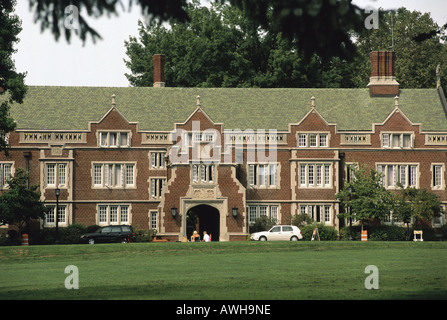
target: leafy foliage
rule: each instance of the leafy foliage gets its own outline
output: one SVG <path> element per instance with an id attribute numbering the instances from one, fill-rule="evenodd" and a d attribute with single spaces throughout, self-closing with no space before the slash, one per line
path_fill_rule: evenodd
<path id="1" fill-rule="evenodd" d="M 214 3 L 210 8 L 202 7 L 198 1 L 194 1 L 186 7 L 190 22 L 182 23 L 171 23 L 169 27 L 153 23 L 146 25 L 139 21 L 139 38 L 131 37 L 125 42 L 126 52 L 129 59 L 124 61 L 131 72 L 125 75 L 132 86 L 153 86 L 153 73 L 152 56 L 157 53 L 166 54 L 165 71 L 166 86 L 173 87 L 327 87 L 353 86 L 349 79 L 351 72 L 350 67 L 341 58 L 334 58 L 325 63 L 318 55 L 313 55 L 308 62 L 298 47 L 299 41 L 291 40 L 271 28 L 262 28 L 248 19 L 238 7 Z"/>
<path id="2" fill-rule="evenodd" d="M 5 150 L 7 154 L 8 145 L 5 139 L 6 134 L 14 130 L 16 125 L 9 114 L 10 104 L 14 102 L 22 103 L 27 90 L 24 81 L 26 74 L 16 72 L 15 65 L 12 56 L 16 51 L 13 46 L 19 41 L 18 35 L 21 30 L 21 22 L 17 15 L 14 14 L 14 9 L 16 4 L 16 0 L 5 0 L 0 2 L 0 33 L 1 37 L 0 46 L 0 95 L 7 95 L 8 99 L 1 99 L 0 108 L 0 134 L 0 151 Z"/>
<path id="3" fill-rule="evenodd" d="M 340 201 L 344 208 L 349 209 L 337 215 L 341 218 L 356 219 L 362 223 L 367 220 L 372 219 L 382 220 L 389 214 L 393 207 L 394 200 L 393 195 L 381 184 L 381 174 L 372 169 L 367 170 L 366 166 L 361 166 L 359 169 L 353 168 L 355 178 L 351 181 L 345 181 L 344 188 L 336 195 L 336 199 Z"/>
<path id="4" fill-rule="evenodd" d="M 15 176 L 8 181 L 9 186 L 9 190 L 0 196 L 0 224 L 17 224 L 20 231 L 33 219 L 44 218 L 46 214 L 49 210 L 40 199 L 39 185 L 27 186 L 29 175 L 24 169 L 18 168 L 16 171 Z"/>
<path id="5" fill-rule="evenodd" d="M 393 213 L 397 219 L 407 225 L 407 238 L 411 236 L 410 224 L 412 223 L 414 228 L 417 225 L 419 230 L 421 226 L 431 228 L 431 223 L 425 223 L 431 221 L 434 217 L 438 217 L 445 213 L 443 209 L 442 204 L 438 196 L 433 193 L 429 192 L 425 189 L 419 189 L 412 187 L 403 188 L 401 185 L 401 188 L 395 197 L 395 203 Z M 429 226 L 423 226 L 427 224 Z"/>
<path id="6" fill-rule="evenodd" d="M 303 237 L 303 240 L 311 240 L 313 231 L 314 231 L 315 227 L 319 228 L 318 229 L 318 233 L 321 241 L 333 241 L 337 240 L 338 236 L 338 232 L 335 228 L 331 226 L 327 226 L 322 223 L 317 223 L 319 224 L 310 224 L 305 226 L 300 229 L 302 233 Z"/>
<path id="7" fill-rule="evenodd" d="M 76 1 L 68 0 L 56 0 L 52 1 L 42 0 L 30 0 L 30 8 L 35 12 L 35 23 L 40 22 L 42 32 L 49 28 L 57 41 L 63 32 L 67 41 L 69 42 L 73 32 L 85 43 L 89 35 L 94 42 L 102 37 L 87 21 L 86 16 L 97 18 L 106 15 L 108 16 L 113 15 L 118 16 L 119 12 L 118 8 L 125 8 L 120 0 L 80 0 Z M 154 0 L 129 0 L 129 10 L 135 1 L 140 7 L 143 15 L 164 21 L 176 20 L 181 21 L 186 21 L 187 17 L 184 9 L 186 4 L 186 0 L 166 0 L 162 1 Z M 66 8 L 71 5 L 75 5 L 77 9 L 79 26 L 76 28 L 67 28 L 64 26 L 66 19 L 71 17 L 67 15 Z"/>
<path id="8" fill-rule="evenodd" d="M 353 33 L 356 40 L 356 46 L 359 54 L 353 64 L 357 71 L 354 82 L 359 87 L 364 87 L 368 84 L 370 70 L 369 53 L 374 50 L 393 50 L 397 53 L 396 66 L 396 78 L 402 88 L 434 88 L 436 81 L 435 71 L 438 64 L 441 64 L 442 82 L 447 83 L 447 66 L 444 62 L 447 55 L 447 44 L 442 41 L 446 39 L 445 27 L 441 28 L 434 22 L 429 13 L 422 13 L 418 11 L 410 11 L 404 8 L 400 8 L 396 11 L 379 11 L 379 28 L 368 30 L 364 29 L 359 33 Z"/>

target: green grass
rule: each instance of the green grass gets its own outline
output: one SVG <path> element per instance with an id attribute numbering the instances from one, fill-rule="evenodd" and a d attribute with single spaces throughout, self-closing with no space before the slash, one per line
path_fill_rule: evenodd
<path id="1" fill-rule="evenodd" d="M 251 299 L 265 300 L 312 299 L 447 299 L 447 242 L 357 242 L 335 241 L 331 242 L 274 242 L 152 243 L 87 245 L 68 245 L 13 247 L 0 247 L 0 299 L 155 299 L 159 300 L 218 299 L 232 300 Z M 364 284 L 366 276 L 364 272 L 367 265 L 376 265 L 379 271 L 379 290 L 366 290 Z M 64 283 L 67 276 L 64 272 L 67 265 L 76 265 L 79 271 L 79 290 L 66 290 Z"/>

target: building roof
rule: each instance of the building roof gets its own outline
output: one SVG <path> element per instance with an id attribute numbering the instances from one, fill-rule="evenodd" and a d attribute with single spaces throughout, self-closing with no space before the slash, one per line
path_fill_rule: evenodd
<path id="1" fill-rule="evenodd" d="M 267 129 L 288 130 L 289 123 L 298 123 L 311 109 L 311 97 L 315 96 L 315 107 L 328 123 L 337 124 L 337 129 L 343 131 L 372 130 L 372 123 L 382 123 L 393 110 L 395 106 L 394 97 L 370 97 L 368 88 L 354 89 L 332 89 L 290 88 L 272 89 L 250 88 L 182 88 L 122 87 L 80 87 L 30 86 L 23 104 L 13 104 L 10 115 L 17 121 L 17 130 L 89 130 L 89 122 L 99 122 L 112 106 L 112 94 L 116 95 L 116 107 L 129 122 L 137 122 L 141 131 L 169 131 L 174 129 L 174 123 L 183 123 L 197 107 L 196 97 L 200 96 L 201 107 L 215 123 L 224 123 L 224 129 Z M 400 89 L 399 108 L 413 123 L 421 123 L 423 131 L 447 131 L 447 120 L 443 105 L 436 89 Z"/>

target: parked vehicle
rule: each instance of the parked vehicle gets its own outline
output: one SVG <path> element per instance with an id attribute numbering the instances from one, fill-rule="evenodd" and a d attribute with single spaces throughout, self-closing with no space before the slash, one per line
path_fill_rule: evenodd
<path id="1" fill-rule="evenodd" d="M 289 241 L 287 240 L 293 241 L 297 241 L 303 238 L 301 231 L 297 226 L 289 225 L 276 225 L 278 226 L 273 226 L 270 230 L 266 231 L 258 232 L 251 234 L 250 240 L 269 241 L 275 241 L 282 240 Z"/>
<path id="2" fill-rule="evenodd" d="M 89 233 L 85 234 L 80 237 L 80 243 L 87 243 L 91 244 L 100 243 L 114 243 L 119 242 L 124 243 L 135 242 L 136 238 L 135 234 L 131 226 L 127 225 L 115 225 L 109 226 L 102 227 L 97 231 L 93 233 Z"/>

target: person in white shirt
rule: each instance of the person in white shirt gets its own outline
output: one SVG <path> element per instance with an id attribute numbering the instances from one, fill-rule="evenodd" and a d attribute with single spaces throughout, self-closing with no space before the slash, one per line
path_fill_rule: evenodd
<path id="1" fill-rule="evenodd" d="M 203 241 L 208 242 L 212 241 L 211 240 L 210 237 L 205 230 L 203 233 Z"/>

